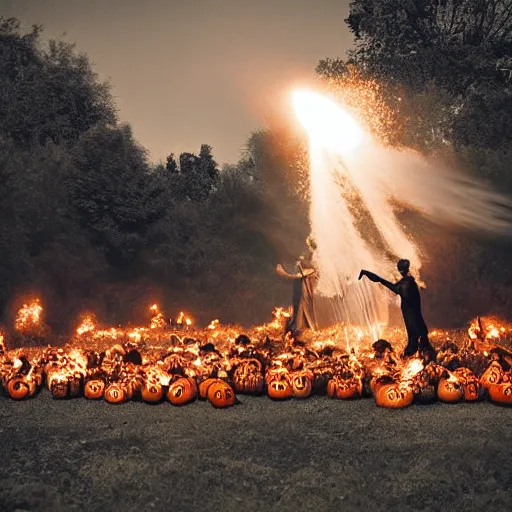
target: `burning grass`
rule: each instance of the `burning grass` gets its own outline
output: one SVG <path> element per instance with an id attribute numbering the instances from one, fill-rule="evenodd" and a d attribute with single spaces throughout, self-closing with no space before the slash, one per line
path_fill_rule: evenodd
<path id="1" fill-rule="evenodd" d="M 236 394 L 267 395 L 274 400 L 303 399 L 315 394 L 342 400 L 373 397 L 377 405 L 390 408 L 403 408 L 415 403 L 430 403 L 436 400 L 451 403 L 462 401 L 475 402 L 486 398 L 501 404 L 512 404 L 512 353 L 509 349 L 512 329 L 495 319 L 475 319 L 466 333 L 462 331 L 433 331 L 430 336 L 437 351 L 436 360 L 431 361 L 418 354 L 405 360 L 398 357 L 404 346 L 404 332 L 399 329 L 386 330 L 384 339 L 376 341 L 359 329 L 343 325 L 320 331 L 304 333 L 299 339 L 282 335 L 289 312 L 277 307 L 270 323 L 247 330 L 234 326 L 223 326 L 215 319 L 204 329 L 199 328 L 182 312 L 175 321 L 167 322 L 157 304 L 150 306 L 151 318 L 147 327 L 121 328 L 103 328 L 93 315 L 85 315 L 72 337 L 61 347 L 44 346 L 6 350 L 3 335 L 0 344 L 0 381 L 7 395 L 16 400 L 31 398 L 44 386 L 57 399 L 82 397 L 117 404 L 132 400 L 156 403 L 167 400 L 174 405 L 183 405 L 200 398 L 221 409 L 236 404 Z M 43 309 L 39 301 L 23 305 L 15 324 L 16 337 L 44 340 L 48 330 L 42 319 Z"/>

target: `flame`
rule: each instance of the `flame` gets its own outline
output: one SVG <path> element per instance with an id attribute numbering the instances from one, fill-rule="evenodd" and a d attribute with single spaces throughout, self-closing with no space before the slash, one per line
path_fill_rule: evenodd
<path id="1" fill-rule="evenodd" d="M 15 330 L 22 332 L 27 332 L 35 328 L 40 327 L 42 313 L 43 309 L 40 303 L 40 300 L 36 298 L 31 302 L 22 306 L 18 312 L 15 322 Z"/>
<path id="2" fill-rule="evenodd" d="M 220 324 L 220 321 L 217 319 L 213 319 L 207 327 L 207 329 L 214 330 L 218 328 Z"/>
<path id="3" fill-rule="evenodd" d="M 157 329 L 165 327 L 166 323 L 164 317 L 165 316 L 161 313 L 157 304 L 154 304 L 149 308 L 153 315 L 151 319 L 150 329 Z"/>
<path id="4" fill-rule="evenodd" d="M 91 315 L 86 315 L 83 319 L 81 323 L 77 329 L 76 328 L 76 332 L 79 336 L 86 333 L 95 331 L 96 327 L 95 321 Z"/>

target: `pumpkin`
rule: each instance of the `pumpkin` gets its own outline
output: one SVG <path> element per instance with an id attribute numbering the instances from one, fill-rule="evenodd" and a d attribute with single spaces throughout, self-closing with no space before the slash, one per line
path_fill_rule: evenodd
<path id="1" fill-rule="evenodd" d="M 293 394 L 292 387 L 287 379 L 276 379 L 272 380 L 267 385 L 267 393 L 269 397 L 274 400 L 282 400 L 290 398 Z"/>
<path id="2" fill-rule="evenodd" d="M 312 391 L 314 377 L 312 372 L 307 370 L 298 370 L 300 371 L 295 371 L 290 374 L 290 378 L 292 393 L 295 398 L 305 398 L 309 397 Z"/>
<path id="3" fill-rule="evenodd" d="M 12 399 L 17 400 L 21 400 L 30 396 L 31 395 L 29 383 L 24 378 L 20 377 L 16 377 L 9 380 L 6 387 L 9 395 Z"/>
<path id="4" fill-rule="evenodd" d="M 377 384 L 375 388 L 375 401 L 378 406 L 389 408 L 404 408 L 409 406 L 413 403 L 414 396 L 413 389 L 401 387 L 398 383 L 390 383 L 388 384 Z"/>
<path id="5" fill-rule="evenodd" d="M 343 399 L 349 399 L 355 397 L 358 391 L 358 387 L 357 382 L 353 379 L 344 379 L 339 376 L 335 376 L 331 379 L 330 379 L 327 385 L 327 393 L 330 398 Z"/>
<path id="6" fill-rule="evenodd" d="M 200 398 L 205 400 L 207 399 L 208 389 L 213 383 L 223 382 L 225 382 L 220 379 L 216 378 L 207 378 L 199 383 L 199 396 Z"/>
<path id="7" fill-rule="evenodd" d="M 160 383 L 156 382 L 145 382 L 141 390 L 141 396 L 143 401 L 150 403 L 156 403 L 160 401 L 164 395 L 164 391 L 163 387 Z"/>
<path id="8" fill-rule="evenodd" d="M 462 399 L 464 394 L 462 386 L 460 382 L 456 379 L 452 377 L 453 378 L 444 378 L 440 379 L 438 386 L 437 393 L 440 400 L 446 403 L 457 403 Z"/>
<path id="9" fill-rule="evenodd" d="M 104 397 L 107 402 L 113 404 L 117 404 L 122 403 L 128 400 L 129 394 L 126 388 L 121 383 L 117 382 L 113 382 L 107 386 L 104 393 Z"/>
<path id="10" fill-rule="evenodd" d="M 478 379 L 470 369 L 466 368 L 455 369 L 453 373 L 456 377 L 462 384 L 464 396 L 464 401 L 475 401 L 479 399 L 481 391 L 481 386 Z"/>
<path id="11" fill-rule="evenodd" d="M 84 394 L 87 399 L 100 399 L 103 397 L 105 389 L 105 382 L 100 379 L 91 379 L 85 383 L 84 388 Z"/>
<path id="12" fill-rule="evenodd" d="M 69 392 L 69 396 L 72 397 L 78 397 L 82 388 L 82 376 L 78 374 L 68 379 Z"/>
<path id="13" fill-rule="evenodd" d="M 492 385 L 488 387 L 489 398 L 494 402 L 508 405 L 512 405 L 512 383 L 508 382 L 507 383 L 503 383 Z"/>
<path id="14" fill-rule="evenodd" d="M 246 361 L 245 361 L 238 365 L 233 374 L 233 382 L 235 390 L 238 393 L 257 395 L 261 394 L 263 391 L 265 382 L 262 371 L 262 363 L 256 359 L 251 359 Z"/>
<path id="15" fill-rule="evenodd" d="M 433 402 L 437 399 L 437 395 L 435 386 L 431 384 L 427 384 L 419 387 L 415 391 L 415 396 L 414 401 L 420 404 L 429 404 Z"/>
<path id="16" fill-rule="evenodd" d="M 483 387 L 488 389 L 490 386 L 498 384 L 502 381 L 504 373 L 502 366 L 497 361 L 493 361 L 486 370 L 485 370 L 480 379 L 480 382 Z"/>
<path id="17" fill-rule="evenodd" d="M 167 392 L 167 399 L 174 405 L 183 405 L 192 401 L 196 397 L 198 392 L 196 383 L 194 379 L 186 377 L 182 377 L 177 379 L 176 381 L 171 384 Z"/>
<path id="18" fill-rule="evenodd" d="M 50 374 L 49 373 L 47 381 L 48 387 L 51 393 L 53 398 L 60 399 L 67 398 L 69 395 L 69 381 L 68 377 L 58 372 L 54 372 Z"/>
<path id="19" fill-rule="evenodd" d="M 236 399 L 236 395 L 234 389 L 227 383 L 221 380 L 212 384 L 208 388 L 207 395 L 208 399 L 213 406 L 219 408 L 224 408 L 229 407 L 235 404 Z"/>

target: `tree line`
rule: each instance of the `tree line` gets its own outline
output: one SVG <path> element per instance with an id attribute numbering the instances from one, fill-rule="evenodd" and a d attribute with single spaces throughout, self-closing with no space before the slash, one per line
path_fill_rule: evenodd
<path id="1" fill-rule="evenodd" d="M 98 79 L 87 56 L 62 41 L 44 42 L 40 26 L 22 32 L 19 20 L 0 18 L 0 313 L 7 324 L 21 301 L 30 294 L 39 294 L 46 305 L 48 322 L 58 332 L 73 326 L 79 313 L 89 309 L 110 324 L 141 320 L 149 305 L 157 300 L 170 315 L 184 309 L 201 324 L 218 317 L 222 322 L 257 323 L 267 320 L 274 305 L 288 305 L 290 290 L 273 272 L 276 262 L 290 262 L 302 251 L 308 230 L 307 177 L 307 146 L 302 136 L 284 124 L 277 123 L 251 135 L 238 163 L 219 168 L 209 144 L 203 144 L 196 153 L 169 154 L 165 162 L 151 164 L 146 151 L 135 139 L 129 124 L 120 124 L 109 84 Z M 448 154 L 467 170 L 512 193 L 510 172 L 512 132 L 512 6 L 508 0 L 469 1 L 401 0 L 360 0 L 352 2 L 347 23 L 354 36 L 354 48 L 345 59 L 326 58 L 318 63 L 317 76 L 334 91 L 341 91 L 348 83 L 379 84 L 378 99 L 389 116 L 375 119 L 386 127 L 390 144 L 412 147 L 428 155 Z M 410 214 L 403 220 L 413 226 L 427 257 L 424 280 L 428 283 L 426 310 L 431 324 L 464 323 L 474 314 L 492 312 L 505 315 L 510 311 L 512 284 L 508 240 L 477 239 L 473 234 L 443 233 Z"/>

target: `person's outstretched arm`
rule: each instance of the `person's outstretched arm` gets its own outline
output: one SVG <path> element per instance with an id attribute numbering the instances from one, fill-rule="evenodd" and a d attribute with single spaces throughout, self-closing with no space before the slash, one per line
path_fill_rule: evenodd
<path id="1" fill-rule="evenodd" d="M 276 271 L 278 275 L 287 279 L 300 279 L 304 277 L 306 276 L 304 274 L 298 273 L 291 274 L 287 272 L 286 271 L 280 263 L 276 267 Z"/>
<path id="2" fill-rule="evenodd" d="M 390 282 L 375 274 L 369 271 L 365 270 L 361 270 L 360 274 L 358 279 L 360 280 L 364 276 L 368 277 L 372 282 L 377 282 L 381 284 L 387 288 L 394 293 L 397 294 L 399 293 L 397 288 L 395 284 Z"/>

